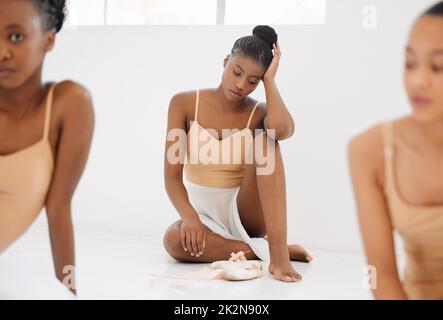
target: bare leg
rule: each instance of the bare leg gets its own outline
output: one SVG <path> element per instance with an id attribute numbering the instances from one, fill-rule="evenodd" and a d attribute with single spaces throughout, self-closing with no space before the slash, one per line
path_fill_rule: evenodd
<path id="1" fill-rule="evenodd" d="M 200 257 L 192 256 L 187 252 L 184 251 L 180 241 L 180 229 L 181 221 L 177 221 L 169 227 L 164 236 L 164 246 L 168 253 L 175 259 L 182 262 L 193 262 L 208 263 L 223 260 L 229 260 L 231 252 L 237 252 L 241 251 L 245 252 L 245 257 L 249 260 L 257 260 L 259 259 L 245 242 L 235 240 L 227 239 L 211 231 L 207 227 L 206 248 L 203 254 Z M 301 247 L 297 245 L 290 245 L 288 248 L 291 259 L 299 261 L 308 262 L 307 257 L 309 254 Z"/>
<path id="2" fill-rule="evenodd" d="M 237 199 L 237 203 L 242 224 L 251 237 L 262 237 L 268 235 L 270 243 L 271 262 L 269 269 L 276 279 L 284 281 L 297 281 L 302 278 L 293 268 L 289 260 L 295 260 L 307 262 L 311 261 L 312 257 L 305 249 L 298 245 L 287 246 L 286 239 L 286 196 L 285 179 L 283 163 L 278 142 L 275 143 L 275 169 L 271 175 L 256 175 L 257 164 L 246 164 L 244 178 Z M 169 254 L 177 260 L 184 262 L 210 262 L 229 259 L 230 253 L 241 251 L 247 252 L 246 257 L 250 259 L 258 259 L 247 244 L 241 241 L 227 239 L 208 230 L 207 235 L 205 252 L 200 257 L 192 256 L 183 250 L 180 240 L 180 220 L 171 226 L 167 231 L 164 238 L 164 245 Z M 269 143 L 268 139 L 264 139 L 265 144 Z"/>
<path id="3" fill-rule="evenodd" d="M 275 163 L 274 169 L 270 174 L 262 175 L 257 175 L 257 168 L 266 166 L 266 164 L 260 166 L 254 158 L 254 163 L 245 165 L 245 173 L 237 200 L 240 217 L 243 225 L 248 233 L 252 237 L 262 237 L 266 234 L 268 238 L 270 250 L 271 262 L 269 269 L 276 279 L 284 281 L 296 281 L 301 280 L 301 276 L 295 271 L 290 263 L 290 259 L 308 262 L 313 259 L 308 252 L 300 246 L 296 245 L 287 246 L 286 196 L 285 177 L 283 161 L 281 154 L 279 143 L 267 137 L 266 133 L 261 133 L 263 144 L 263 155 L 271 151 L 269 144 L 273 143 L 275 147 L 274 150 L 275 155 L 273 160 Z M 253 152 L 252 148 L 249 152 Z"/>
<path id="4" fill-rule="evenodd" d="M 165 234 L 163 241 L 165 248 L 170 255 L 175 259 L 182 262 L 197 262 L 206 263 L 223 260 L 227 260 L 231 257 L 231 253 L 241 251 L 245 252 L 246 258 L 250 260 L 258 259 L 247 244 L 244 242 L 236 240 L 227 239 L 211 231 L 207 227 L 206 244 L 203 254 L 198 257 L 192 256 L 187 252 L 184 251 L 180 239 L 180 233 L 181 221 L 177 221 L 169 227 Z"/>

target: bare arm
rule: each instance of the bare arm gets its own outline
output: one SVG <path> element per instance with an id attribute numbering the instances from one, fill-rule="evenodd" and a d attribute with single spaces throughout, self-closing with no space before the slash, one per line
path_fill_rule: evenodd
<path id="1" fill-rule="evenodd" d="M 94 128 L 94 118 L 92 102 L 89 93 L 82 87 L 70 81 L 66 81 L 57 85 L 54 94 L 54 101 L 62 110 L 62 125 L 60 129 L 57 151 L 55 158 L 55 168 L 46 203 L 46 207 L 55 272 L 58 279 L 62 282 L 65 276 L 71 276 L 70 288 L 72 292 L 76 294 L 75 283 L 75 271 L 69 269 L 64 273 L 64 267 L 75 267 L 75 254 L 73 228 L 71 216 L 71 200 L 84 169 L 88 156 Z"/>
<path id="2" fill-rule="evenodd" d="M 187 191 L 182 181 L 182 177 L 184 157 L 186 150 L 186 136 L 180 138 L 181 140 L 168 141 L 168 135 L 175 132 L 179 133 L 180 131 L 186 133 L 186 114 L 184 110 L 184 97 L 180 96 L 175 96 L 171 99 L 168 111 L 168 116 L 167 135 L 165 144 L 164 161 L 164 179 L 166 191 L 174 206 L 182 219 L 191 218 L 195 217 L 197 215 L 194 209 L 190 204 Z M 175 163 L 175 164 L 168 160 L 168 156 L 173 158 L 178 155 L 178 151 L 171 154 L 174 149 L 173 145 L 179 146 L 180 150 L 182 151 L 179 157 L 179 163 Z"/>
<path id="3" fill-rule="evenodd" d="M 278 44 L 274 46 L 274 57 L 272 62 L 265 74 L 263 78 L 263 83 L 265 88 L 267 113 L 264 119 L 264 126 L 266 130 L 271 129 L 275 129 L 275 137 L 269 136 L 277 140 L 282 140 L 287 139 L 293 135 L 295 128 L 294 120 L 286 107 L 275 82 L 275 77 L 280 59 L 281 53 Z"/>
<path id="4" fill-rule="evenodd" d="M 360 229 L 366 254 L 368 265 L 376 266 L 377 284 L 377 288 L 372 290 L 376 299 L 406 299 L 398 274 L 395 253 L 395 248 L 393 238 L 393 229 L 383 191 L 382 183 L 383 160 L 381 136 L 379 127 L 375 127 L 359 136 L 355 137 L 350 143 L 348 147 L 348 153 L 350 170 L 358 214 Z"/>
<path id="5" fill-rule="evenodd" d="M 184 250 L 192 255 L 199 256 L 204 252 L 206 235 L 206 230 L 200 220 L 197 213 L 190 203 L 187 191 L 182 180 L 184 157 L 185 157 L 187 141 L 186 136 L 186 119 L 185 104 L 191 95 L 187 94 L 181 94 L 173 97 L 171 100 L 168 111 L 168 122 L 164 156 L 164 178 L 166 191 L 172 203 L 182 219 L 180 239 Z"/>

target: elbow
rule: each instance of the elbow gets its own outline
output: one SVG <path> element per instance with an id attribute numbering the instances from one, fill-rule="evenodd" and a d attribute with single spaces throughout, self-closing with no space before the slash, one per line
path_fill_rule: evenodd
<path id="1" fill-rule="evenodd" d="M 283 125 L 279 125 L 271 127 L 266 128 L 266 131 L 269 137 L 276 141 L 280 141 L 288 139 L 293 136 L 295 130 L 293 124 L 281 124 Z"/>
<path id="2" fill-rule="evenodd" d="M 270 120 L 267 116 L 264 122 L 264 126 L 269 137 L 275 141 L 279 141 L 284 140 L 290 138 L 294 134 L 295 130 L 295 123 L 292 117 L 289 117 L 283 120 L 282 119 L 276 120 L 272 119 Z"/>

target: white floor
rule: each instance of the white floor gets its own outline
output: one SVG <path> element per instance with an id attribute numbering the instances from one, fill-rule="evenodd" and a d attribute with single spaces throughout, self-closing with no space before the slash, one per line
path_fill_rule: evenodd
<path id="1" fill-rule="evenodd" d="M 371 293 L 364 288 L 364 260 L 361 255 L 354 253 L 330 252 L 313 248 L 308 248 L 315 258 L 310 264 L 294 263 L 296 270 L 304 276 L 302 282 L 288 284 L 273 280 L 266 270 L 264 277 L 255 280 L 242 282 L 231 282 L 219 280 L 205 281 L 186 281 L 160 277 L 155 275 L 178 275 L 202 269 L 203 265 L 177 263 L 168 256 L 161 245 L 161 233 L 157 231 L 144 234 L 137 234 L 87 230 L 76 230 L 77 258 L 77 286 L 79 299 L 372 299 Z M 40 226 L 33 226 L 25 235 L 0 257 L 0 299 L 41 299 L 54 298 L 61 299 L 70 298 L 69 294 L 53 278 L 51 256 L 47 231 Z"/>

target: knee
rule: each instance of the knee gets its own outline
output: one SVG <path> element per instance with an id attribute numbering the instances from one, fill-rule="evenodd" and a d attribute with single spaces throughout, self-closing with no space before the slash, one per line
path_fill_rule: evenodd
<path id="1" fill-rule="evenodd" d="M 180 231 L 181 221 L 177 221 L 168 228 L 165 233 L 163 237 L 163 244 L 165 249 L 171 257 L 172 257 L 177 260 L 182 260 L 183 254 L 182 252 L 184 251 L 180 240 Z"/>

